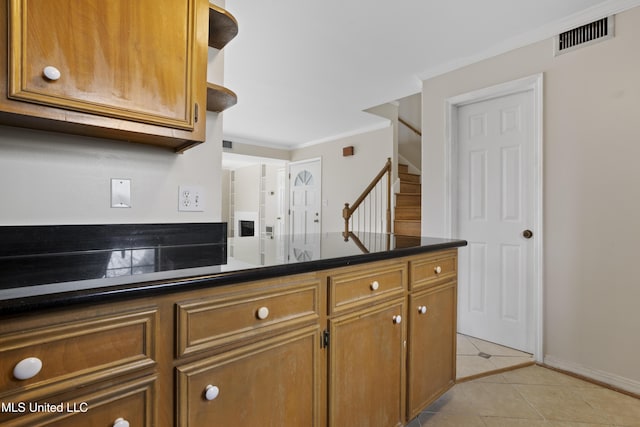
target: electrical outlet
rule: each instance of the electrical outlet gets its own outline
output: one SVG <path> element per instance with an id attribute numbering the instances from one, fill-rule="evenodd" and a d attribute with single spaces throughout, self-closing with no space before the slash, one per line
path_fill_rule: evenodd
<path id="1" fill-rule="evenodd" d="M 204 211 L 204 191 L 203 187 L 199 186 L 187 185 L 179 186 L 179 200 L 178 211 Z"/>

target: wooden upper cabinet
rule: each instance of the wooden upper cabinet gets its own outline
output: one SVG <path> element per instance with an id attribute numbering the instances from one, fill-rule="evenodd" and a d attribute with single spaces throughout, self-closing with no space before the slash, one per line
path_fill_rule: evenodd
<path id="1" fill-rule="evenodd" d="M 0 100 L 0 112 L 64 121 L 60 128 L 50 122 L 16 121 L 10 124 L 164 145 L 179 150 L 205 140 L 206 81 L 209 5 L 206 0 L 108 0 L 0 0 L 0 14 L 9 13 L 0 25 L 0 33 L 9 34 L 6 42 L 8 63 L 0 65 L 7 74 L 6 99 Z M 91 131 L 86 125 L 97 127 Z M 6 115 L 0 119 L 7 123 Z"/>

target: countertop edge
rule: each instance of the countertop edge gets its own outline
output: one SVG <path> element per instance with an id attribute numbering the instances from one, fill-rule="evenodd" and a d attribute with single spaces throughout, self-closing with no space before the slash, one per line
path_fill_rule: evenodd
<path id="1" fill-rule="evenodd" d="M 380 252 L 287 264 L 261 267 L 217 274 L 182 278 L 139 282 L 123 285 L 101 287 L 19 298 L 0 300 L 0 316 L 14 315 L 35 310 L 43 310 L 87 304 L 93 304 L 113 302 L 118 300 L 215 287 L 236 283 L 242 283 L 278 277 L 326 270 L 371 262 L 404 257 L 436 251 L 466 246 L 467 242 L 463 240 L 451 240 L 445 242 L 426 245 L 395 249 L 387 252 Z"/>

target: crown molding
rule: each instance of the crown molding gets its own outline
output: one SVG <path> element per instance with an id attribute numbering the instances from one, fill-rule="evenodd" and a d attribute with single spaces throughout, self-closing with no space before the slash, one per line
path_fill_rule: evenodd
<path id="1" fill-rule="evenodd" d="M 311 141 L 294 146 L 289 149 L 297 149 L 309 147 L 311 146 L 334 141 L 345 138 L 387 128 L 391 126 L 391 121 L 380 117 L 381 121 L 372 125 L 358 128 L 350 131 Z"/>

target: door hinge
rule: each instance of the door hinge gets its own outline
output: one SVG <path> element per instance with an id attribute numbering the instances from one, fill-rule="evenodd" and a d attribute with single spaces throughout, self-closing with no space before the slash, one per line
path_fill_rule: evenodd
<path id="1" fill-rule="evenodd" d="M 321 342 L 321 348 L 328 348 L 330 340 L 330 335 L 328 330 L 324 330 L 322 333 Z"/>
<path id="2" fill-rule="evenodd" d="M 199 107 L 198 103 L 195 103 L 194 114 L 194 118 L 196 124 L 198 122 L 199 114 Z"/>

